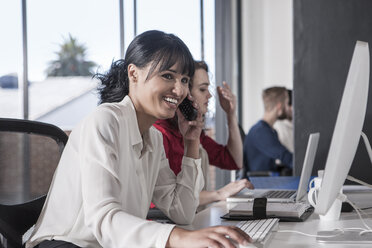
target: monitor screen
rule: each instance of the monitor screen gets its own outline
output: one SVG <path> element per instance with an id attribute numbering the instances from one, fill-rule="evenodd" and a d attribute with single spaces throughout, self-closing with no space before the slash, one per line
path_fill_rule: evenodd
<path id="1" fill-rule="evenodd" d="M 345 181 L 354 158 L 359 142 L 364 121 L 367 105 L 369 83 L 370 63 L 370 57 L 368 43 L 357 41 L 355 47 L 350 66 L 337 118 L 326 162 L 324 174 L 315 209 L 316 213 L 324 215 L 332 205 Z"/>

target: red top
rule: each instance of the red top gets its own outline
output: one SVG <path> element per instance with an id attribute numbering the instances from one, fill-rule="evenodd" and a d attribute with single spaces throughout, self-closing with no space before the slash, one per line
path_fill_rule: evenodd
<path id="1" fill-rule="evenodd" d="M 158 130 L 162 132 L 163 136 L 163 141 L 165 152 L 169 162 L 170 167 L 174 172 L 177 175 L 181 170 L 182 159 L 184 154 L 184 146 L 183 137 L 178 128 L 178 126 L 173 126 L 169 121 L 165 120 L 158 120 L 154 125 Z M 204 149 L 207 151 L 210 164 L 223 169 L 231 170 L 235 170 L 239 169 L 236 164 L 234 160 L 228 150 L 226 146 L 221 145 L 217 143 L 211 138 L 202 131 L 200 138 L 200 142 Z"/>

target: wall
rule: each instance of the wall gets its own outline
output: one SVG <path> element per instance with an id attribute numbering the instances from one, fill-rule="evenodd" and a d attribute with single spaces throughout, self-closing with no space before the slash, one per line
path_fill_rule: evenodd
<path id="1" fill-rule="evenodd" d="M 364 0 L 296 0 L 293 5 L 294 9 L 294 106 L 295 134 L 295 162 L 297 169 L 296 174 L 299 175 L 303 160 L 309 133 L 314 132 L 320 132 L 320 139 L 314 167 L 313 174 L 319 169 L 324 168 L 329 147 L 350 63 L 356 40 L 366 41 L 372 43 L 372 1 Z M 363 144 L 360 142 L 350 173 L 358 178 L 372 182 L 372 166 Z M 372 139 L 372 101 L 369 101 L 363 131 Z M 372 99 L 371 92 L 368 99 Z"/>
<path id="2" fill-rule="evenodd" d="M 264 88 L 276 85 L 284 86 L 288 88 L 292 88 L 293 74 L 293 39 L 292 8 L 292 0 L 244 0 L 242 3 L 242 37 L 243 57 L 242 61 L 243 83 L 243 127 L 246 133 L 251 126 L 261 118 L 263 114 L 263 107 L 261 93 Z"/>
<path id="3" fill-rule="evenodd" d="M 293 60 L 292 0 L 241 0 L 241 9 L 236 1 L 215 0 L 216 73 L 216 84 L 220 85 L 224 79 L 231 84 L 233 93 L 238 95 L 238 84 L 242 84 L 242 126 L 245 132 L 263 115 L 263 109 L 261 93 L 264 88 L 274 85 L 281 85 L 292 89 L 293 67 Z M 220 143 L 225 144 L 227 140 L 227 123 L 223 112 L 216 99 L 216 140 Z M 221 170 L 216 170 L 216 188 L 222 187 L 234 177 L 233 173 L 229 176 L 229 172 Z M 241 32 L 242 56 L 241 66 L 238 62 L 238 32 Z M 241 30 L 238 30 L 237 11 L 241 11 Z M 238 66 L 242 67 L 242 80 L 238 83 Z"/>

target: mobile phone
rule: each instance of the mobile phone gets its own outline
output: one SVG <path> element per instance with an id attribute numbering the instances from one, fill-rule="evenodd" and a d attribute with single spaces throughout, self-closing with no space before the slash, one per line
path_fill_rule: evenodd
<path id="1" fill-rule="evenodd" d="M 196 119 L 198 113 L 197 111 L 192 104 L 192 101 L 187 98 L 189 97 L 186 97 L 181 103 L 179 106 L 179 108 L 181 112 L 188 121 L 192 121 Z"/>

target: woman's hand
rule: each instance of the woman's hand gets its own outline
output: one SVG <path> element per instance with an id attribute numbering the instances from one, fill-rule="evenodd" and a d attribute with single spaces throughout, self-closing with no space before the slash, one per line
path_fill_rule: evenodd
<path id="1" fill-rule="evenodd" d="M 218 190 L 217 191 L 219 200 L 223 201 L 227 199 L 226 198 L 234 195 L 241 191 L 241 190 L 245 188 L 254 189 L 254 187 L 252 183 L 246 179 L 242 179 L 230 183 L 226 185 Z"/>
<path id="2" fill-rule="evenodd" d="M 201 133 L 204 126 L 204 119 L 199 111 L 199 109 L 198 105 L 194 102 L 193 101 L 193 106 L 198 110 L 198 114 L 196 119 L 193 121 L 188 121 L 183 115 L 179 109 L 177 109 L 178 124 L 179 128 L 184 140 L 184 155 L 191 158 L 198 159 L 200 156 L 199 152 L 200 138 Z M 189 98 L 192 102 L 192 97 L 188 95 Z"/>
<path id="3" fill-rule="evenodd" d="M 247 234 L 236 226 L 214 226 L 194 231 L 190 231 L 177 227 L 173 229 L 169 237 L 166 247 L 216 247 L 235 248 L 235 246 L 232 242 L 232 240 L 240 244 L 246 245 L 253 240 Z"/>
<path id="4" fill-rule="evenodd" d="M 196 119 L 193 121 L 188 121 L 184 116 L 179 109 L 177 109 L 177 113 L 178 123 L 179 129 L 185 141 L 188 140 L 199 140 L 201 132 L 204 127 L 204 118 L 199 111 L 199 107 L 198 107 L 197 103 L 193 102 L 193 106 L 198 110 L 198 114 Z M 192 98 L 189 94 L 187 97 L 192 101 Z"/>
<path id="5" fill-rule="evenodd" d="M 218 86 L 217 89 L 218 94 L 221 107 L 225 111 L 228 116 L 234 114 L 235 114 L 236 106 L 236 96 L 232 93 L 230 88 L 226 82 L 224 80 L 223 85 L 223 87 Z"/>
<path id="6" fill-rule="evenodd" d="M 243 150 L 241 138 L 239 129 L 238 124 L 238 120 L 236 114 L 236 96 L 231 92 L 230 88 L 226 82 L 223 82 L 223 87 L 217 87 L 217 90 L 219 97 L 220 104 L 222 108 L 226 113 L 227 117 L 227 122 L 228 126 L 229 136 L 227 143 L 227 147 L 235 162 L 238 168 L 241 169 L 243 166 Z"/>

